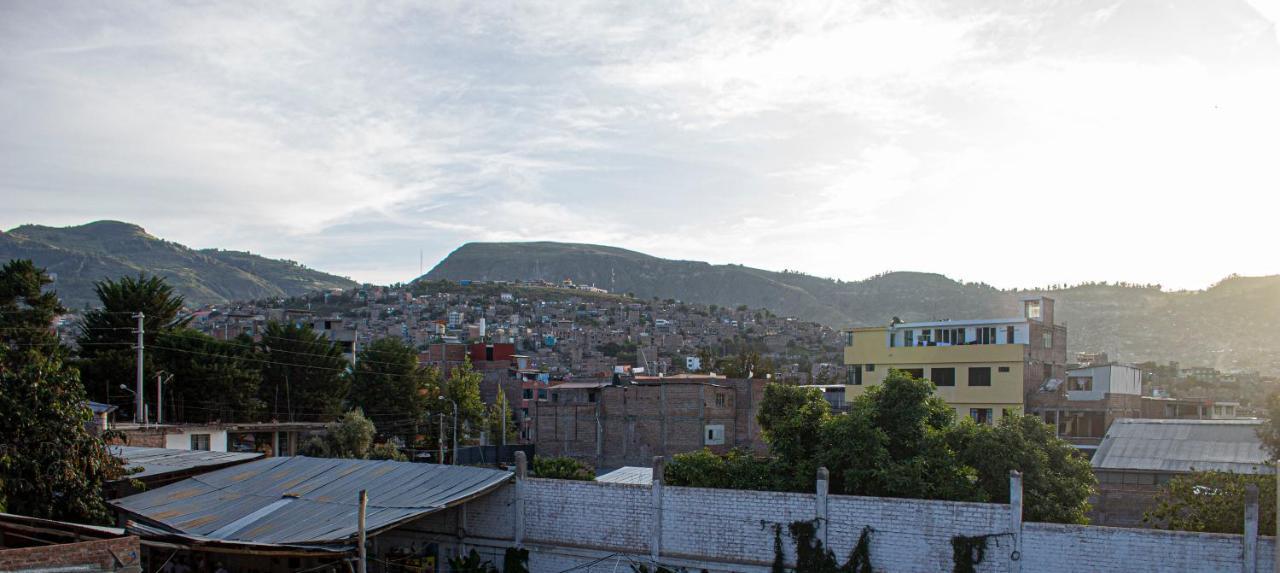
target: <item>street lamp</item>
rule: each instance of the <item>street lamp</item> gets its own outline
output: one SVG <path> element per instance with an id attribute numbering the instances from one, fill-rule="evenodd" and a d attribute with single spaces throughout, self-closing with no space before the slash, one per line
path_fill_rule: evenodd
<path id="1" fill-rule="evenodd" d="M 453 434 L 452 438 L 453 458 L 453 465 L 458 465 L 457 458 L 458 453 L 457 436 L 457 424 L 458 404 L 452 399 L 442 395 L 437 398 L 440 400 L 448 400 L 453 406 Z"/>
<path id="2" fill-rule="evenodd" d="M 126 391 L 135 396 L 135 400 L 137 397 L 137 393 L 133 390 L 129 388 L 126 384 L 120 384 L 119 388 Z M 142 416 L 143 419 L 136 419 L 134 421 L 135 423 L 140 425 L 145 424 L 145 415 Z M 142 412 L 142 408 L 138 408 L 137 412 Z M 135 418 L 138 418 L 140 416 L 135 415 Z"/>

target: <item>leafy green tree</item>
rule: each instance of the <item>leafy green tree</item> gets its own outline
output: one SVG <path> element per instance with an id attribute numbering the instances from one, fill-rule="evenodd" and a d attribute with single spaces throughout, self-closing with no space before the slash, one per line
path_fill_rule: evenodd
<path id="1" fill-rule="evenodd" d="M 83 317 L 77 342 L 81 359 L 79 365 L 84 380 L 93 382 L 86 388 L 91 397 L 97 401 L 121 406 L 124 412 L 132 412 L 132 395 L 118 389 L 120 384 L 135 385 L 136 361 L 133 347 L 136 342 L 136 313 L 144 313 L 144 342 L 147 347 L 154 347 L 167 335 L 189 324 L 190 318 L 178 317 L 186 301 L 161 277 L 140 275 L 136 278 L 124 277 L 117 281 L 108 279 L 94 283 L 94 289 L 101 304 L 100 308 L 89 311 Z M 153 351 L 144 354 L 144 380 L 153 380 L 158 369 Z"/>
<path id="2" fill-rule="evenodd" d="M 789 472 L 774 458 L 756 456 L 747 451 L 735 449 L 724 455 L 716 455 L 707 449 L 673 455 L 672 461 L 664 466 L 663 477 L 669 485 L 766 491 L 792 489 L 786 478 Z"/>
<path id="3" fill-rule="evenodd" d="M 1237 474 L 1217 471 L 1202 471 L 1175 477 L 1159 488 L 1153 509 L 1144 515 L 1144 522 L 1154 527 L 1165 529 L 1204 532 L 1241 534 L 1243 530 L 1245 490 L 1250 483 L 1259 488 L 1259 530 L 1263 532 L 1276 531 L 1276 480 L 1274 476 Z"/>
<path id="4" fill-rule="evenodd" d="M 494 402 L 486 408 L 486 425 L 489 435 L 494 437 L 490 441 L 497 444 L 503 443 L 503 418 L 506 417 L 506 437 L 505 443 L 510 444 L 515 443 L 518 432 L 517 424 L 514 417 L 514 413 L 507 399 L 505 392 L 499 391 Z"/>
<path id="5" fill-rule="evenodd" d="M 184 422 L 244 422 L 257 420 L 265 407 L 258 397 L 261 379 L 260 362 L 253 354 L 251 348 L 238 344 L 218 341 L 207 335 L 190 329 L 182 329 L 161 337 L 153 352 L 155 363 L 161 365 L 172 377 L 166 386 L 175 408 L 169 416 Z"/>
<path id="6" fill-rule="evenodd" d="M 485 427 L 487 409 L 480 396 L 479 384 L 483 377 L 481 373 L 473 369 L 469 358 L 466 358 L 461 366 L 454 367 L 450 370 L 448 378 L 443 381 L 443 397 L 456 401 L 458 408 L 458 426 L 460 434 L 459 443 L 464 441 L 463 436 L 469 436 L 469 430 L 478 430 Z M 453 406 L 446 400 L 436 400 L 436 410 L 452 418 Z"/>
<path id="7" fill-rule="evenodd" d="M 1257 433 L 1273 459 L 1280 458 L 1280 392 L 1276 392 L 1269 395 L 1266 399 L 1264 409 L 1265 423 L 1258 428 Z"/>
<path id="8" fill-rule="evenodd" d="M 1090 464 L 1073 446 L 1054 436 L 1054 430 L 1036 417 L 1005 416 L 997 426 L 980 425 L 966 419 L 951 430 L 949 441 L 965 464 L 976 469 L 979 486 L 984 490 L 986 500 L 1003 504 L 1009 502 L 1008 477 L 1011 469 L 1023 473 L 1024 515 L 1030 521 L 1085 524 L 1088 520 L 1088 499 L 1096 483 Z"/>
<path id="9" fill-rule="evenodd" d="M 416 351 L 399 338 L 389 337 L 374 341 L 358 353 L 347 401 L 361 410 L 379 425 L 382 434 L 412 438 L 425 423 L 440 391 L 439 371 L 428 368 L 418 368 Z"/>
<path id="10" fill-rule="evenodd" d="M 594 472 L 589 465 L 579 460 L 569 457 L 541 456 L 534 456 L 531 471 L 535 477 L 554 479 L 586 481 L 594 481 L 595 477 Z"/>
<path id="11" fill-rule="evenodd" d="M 810 491 L 818 467 L 829 468 L 832 491 L 847 494 L 966 501 L 1008 501 L 1008 470 L 1022 470 L 1028 519 L 1076 523 L 1083 521 L 1094 480 L 1087 463 L 1036 418 L 1009 417 L 1000 427 L 979 426 L 967 420 L 956 423 L 953 409 L 935 395 L 932 383 L 893 369 L 882 384 L 873 387 L 853 401 L 848 414 L 832 414 L 822 394 L 817 388 L 769 384 L 757 417 L 772 456 L 767 462 L 739 454 L 719 456 L 706 452 L 677 456 L 665 472 L 682 485 Z"/>
<path id="12" fill-rule="evenodd" d="M 373 445 L 369 450 L 368 459 L 377 460 L 402 461 L 408 461 L 408 457 L 396 447 L 393 443 L 389 441 Z"/>
<path id="13" fill-rule="evenodd" d="M 51 281 L 47 275 L 28 261 L 12 261 L 0 269 L 0 317 L 4 330 L 0 330 L 0 427 L 0 511 L 61 520 L 110 523 L 110 516 L 102 497 L 102 484 L 124 476 L 120 461 L 108 453 L 102 440 L 85 429 L 92 416 L 76 369 L 63 362 L 66 353 L 50 330 L 54 315 L 64 311 L 55 294 L 40 292 Z"/>
<path id="14" fill-rule="evenodd" d="M 60 353 L 64 350 L 51 327 L 56 316 L 66 312 L 54 292 L 44 292 L 43 288 L 53 282 L 42 268 L 38 268 L 29 260 L 11 260 L 0 269 L 0 359 L 10 351 L 20 357 L 27 349 L 35 349 L 43 353 Z"/>
<path id="15" fill-rule="evenodd" d="M 347 361 L 338 347 L 308 326 L 273 322 L 267 324 L 257 348 L 259 352 L 262 382 L 259 388 L 259 399 L 265 404 L 271 417 L 278 420 L 328 420 L 340 413 L 350 385 Z"/>

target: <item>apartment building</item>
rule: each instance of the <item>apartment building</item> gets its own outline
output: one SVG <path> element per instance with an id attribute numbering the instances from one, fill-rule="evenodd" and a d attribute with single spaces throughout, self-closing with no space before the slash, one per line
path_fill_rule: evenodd
<path id="1" fill-rule="evenodd" d="M 896 320 L 888 326 L 857 328 L 847 331 L 845 353 L 847 398 L 853 399 L 868 388 L 881 383 L 891 369 L 905 370 L 914 376 L 932 380 L 940 396 L 956 409 L 958 416 L 968 416 L 981 423 L 993 424 L 1008 413 L 1023 413 L 1028 394 L 1047 386 L 1053 386 L 1065 378 L 1067 359 L 1066 346 L 1067 328 L 1054 322 L 1054 300 L 1038 295 L 1022 299 L 1022 315 L 1018 317 L 970 320 L 949 320 L 905 323 Z"/>

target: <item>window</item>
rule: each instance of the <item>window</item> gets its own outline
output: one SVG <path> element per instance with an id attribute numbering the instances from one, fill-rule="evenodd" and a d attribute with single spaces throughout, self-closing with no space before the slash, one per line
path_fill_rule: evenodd
<path id="1" fill-rule="evenodd" d="M 726 404 L 726 396 L 718 392 L 715 397 L 715 403 L 717 407 L 724 407 Z"/>
<path id="2" fill-rule="evenodd" d="M 862 369 L 860 365 L 853 365 L 846 373 L 847 379 L 846 383 L 850 385 L 862 385 Z"/>
<path id="3" fill-rule="evenodd" d="M 1043 374 L 1043 380 L 1047 381 L 1053 377 L 1053 364 L 1046 363 L 1042 364 Z"/>
<path id="4" fill-rule="evenodd" d="M 904 346 L 909 347 L 914 346 L 914 330 L 905 330 L 903 333 Z"/>
<path id="5" fill-rule="evenodd" d="M 853 332 L 845 332 L 845 342 L 846 346 L 853 346 Z"/>
<path id="6" fill-rule="evenodd" d="M 190 450 L 209 451 L 211 448 L 211 434 L 190 434 Z"/>
<path id="7" fill-rule="evenodd" d="M 914 369 L 902 369 L 902 371 L 908 374 L 913 378 L 919 379 L 924 377 L 924 369 L 920 368 L 916 368 Z"/>
<path id="8" fill-rule="evenodd" d="M 551 395 L 551 401 L 554 402 L 559 402 L 559 393 L 557 392 L 552 392 Z"/>
<path id="9" fill-rule="evenodd" d="M 1026 318 L 1035 320 L 1039 320 L 1041 317 L 1041 308 L 1040 301 L 1027 301 L 1025 306 L 1026 312 Z"/>
<path id="10" fill-rule="evenodd" d="M 991 425 L 993 421 L 992 416 L 992 408 L 970 408 L 970 416 L 976 423 L 986 425 Z"/>
<path id="11" fill-rule="evenodd" d="M 890 331 L 888 334 L 888 345 L 891 349 L 896 346 L 897 333 Z"/>
<path id="12" fill-rule="evenodd" d="M 1015 326 L 1006 326 L 1006 344 L 1014 344 L 1016 339 L 1015 334 Z"/>
<path id="13" fill-rule="evenodd" d="M 1053 346 L 1053 338 L 1051 332 L 1043 332 L 1043 347 L 1050 350 Z"/>
<path id="14" fill-rule="evenodd" d="M 1092 391 L 1093 387 L 1093 381 L 1092 377 L 1084 376 L 1074 377 L 1068 377 L 1068 387 L 1070 391 Z"/>
<path id="15" fill-rule="evenodd" d="M 705 435 L 706 436 L 705 445 L 723 445 L 725 441 L 724 425 L 707 425 Z"/>
<path id="16" fill-rule="evenodd" d="M 588 402 L 593 403 L 597 402 L 598 398 L 598 392 L 588 392 Z"/>
<path id="17" fill-rule="evenodd" d="M 533 390 L 528 388 L 524 388 L 522 395 L 523 399 L 533 399 Z"/>
<path id="18" fill-rule="evenodd" d="M 931 368 L 931 379 L 935 385 L 940 387 L 945 386 L 955 386 L 955 368 Z"/>
<path id="19" fill-rule="evenodd" d="M 1010 372 L 1010 367 L 1006 366 L 1002 366 L 998 367 L 998 372 L 1002 373 L 1006 373 Z"/>
<path id="20" fill-rule="evenodd" d="M 996 343 L 996 327 L 980 327 L 976 329 L 976 342 L 986 345 Z"/>
<path id="21" fill-rule="evenodd" d="M 548 391 L 545 389 L 539 389 L 537 395 L 539 400 L 546 400 L 547 398 Z"/>
<path id="22" fill-rule="evenodd" d="M 991 385 L 991 367 L 971 367 L 968 371 L 968 386 L 982 386 L 986 387 Z"/>
<path id="23" fill-rule="evenodd" d="M 869 372 L 874 372 L 875 370 L 875 364 L 867 364 L 866 367 L 866 371 Z"/>
<path id="24" fill-rule="evenodd" d="M 529 409 L 527 408 L 521 408 L 522 419 L 523 418 L 528 418 L 529 416 Z"/>

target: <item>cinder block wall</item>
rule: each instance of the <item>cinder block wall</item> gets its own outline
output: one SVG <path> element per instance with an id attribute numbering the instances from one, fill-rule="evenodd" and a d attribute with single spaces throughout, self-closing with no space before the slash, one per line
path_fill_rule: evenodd
<path id="1" fill-rule="evenodd" d="M 647 562 L 653 521 L 653 491 L 647 486 L 529 478 L 524 487 L 526 508 L 524 546 L 530 549 L 530 571 L 557 572 L 580 565 L 587 571 L 630 571 L 630 564 Z M 1009 505 L 830 495 L 828 499 L 828 541 L 841 563 L 849 557 L 864 527 L 872 527 L 870 555 L 877 572 L 934 572 L 951 570 L 953 537 L 989 535 L 985 559 L 976 569 L 985 572 L 1012 571 L 1013 541 Z M 794 544 L 785 529 L 789 523 L 815 519 L 817 498 L 814 494 L 667 487 L 663 488 L 662 563 L 697 570 L 704 568 L 711 572 L 768 572 L 774 556 L 774 526 L 782 526 L 785 559 L 794 562 Z M 1243 536 L 1034 523 L 1022 526 L 1021 571 L 1050 573 L 1108 571 L 1143 572 L 1209 572 L 1242 570 Z M 475 549 L 498 565 L 514 538 L 515 486 L 505 488 L 393 534 L 431 536 L 447 551 Z M 1273 537 L 1259 538 L 1257 571 L 1273 571 Z"/>

